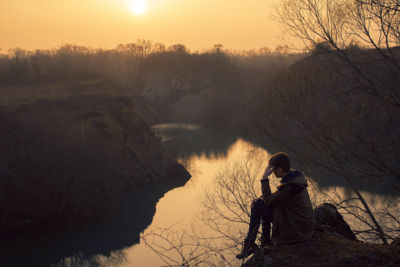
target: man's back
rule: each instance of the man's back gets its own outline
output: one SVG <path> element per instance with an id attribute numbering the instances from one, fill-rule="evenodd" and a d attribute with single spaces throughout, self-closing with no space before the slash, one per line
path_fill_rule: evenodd
<path id="1" fill-rule="evenodd" d="M 271 193 L 269 183 L 262 183 L 263 199 L 265 204 L 274 206 L 272 238 L 275 242 L 282 243 L 289 243 L 303 241 L 310 239 L 315 231 L 315 222 L 311 203 L 307 188 L 308 184 L 303 173 L 296 171 L 291 171 L 288 175 L 288 177 L 282 180 L 282 184 L 280 185 L 275 193 Z"/>

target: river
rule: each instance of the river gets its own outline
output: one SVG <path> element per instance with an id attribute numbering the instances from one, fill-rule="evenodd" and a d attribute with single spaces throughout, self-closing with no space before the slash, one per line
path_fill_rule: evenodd
<path id="1" fill-rule="evenodd" d="M 213 185 L 213 180 L 220 174 L 222 169 L 233 162 L 241 162 L 250 156 L 258 155 L 258 159 L 265 159 L 258 168 L 266 168 L 268 156 L 280 150 L 268 144 L 263 144 L 254 140 L 250 137 L 222 129 L 185 124 L 164 124 L 152 127 L 157 135 L 162 137 L 162 146 L 166 152 L 182 161 L 193 175 L 189 181 L 170 180 L 137 187 L 126 196 L 118 216 L 109 220 L 89 225 L 68 231 L 47 230 L 39 229 L 3 240 L 0 245 L 0 266 L 116 266 L 120 267 L 137 266 L 162 266 L 166 264 L 159 256 L 140 239 L 140 235 L 147 235 L 166 228 L 171 229 L 178 233 L 190 232 L 196 215 L 203 208 L 199 201 L 207 186 Z M 322 198 L 313 191 L 317 189 L 329 193 L 348 196 L 352 194 L 342 182 L 334 177 L 320 174 L 306 175 L 311 182 L 310 193 L 313 201 L 320 202 Z M 389 195 L 387 186 L 380 185 L 378 193 L 376 187 L 363 191 L 369 201 L 374 202 L 377 208 L 386 205 Z M 167 254 L 178 263 L 181 259 L 175 251 Z M 293 161 L 293 168 L 303 169 Z M 157 235 L 153 247 L 157 249 Z"/>

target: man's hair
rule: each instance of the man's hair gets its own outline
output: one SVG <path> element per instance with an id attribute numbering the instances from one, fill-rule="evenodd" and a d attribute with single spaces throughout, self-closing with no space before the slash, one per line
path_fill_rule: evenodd
<path id="1" fill-rule="evenodd" d="M 289 172 L 290 170 L 290 160 L 287 154 L 282 152 L 280 152 L 275 154 L 270 158 L 269 162 L 269 166 L 272 166 L 276 168 L 282 168 L 284 172 Z"/>

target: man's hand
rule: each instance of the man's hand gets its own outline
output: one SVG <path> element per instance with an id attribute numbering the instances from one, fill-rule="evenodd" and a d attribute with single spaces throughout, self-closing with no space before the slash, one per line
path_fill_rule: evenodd
<path id="1" fill-rule="evenodd" d="M 269 175 L 271 175 L 274 169 L 274 167 L 268 166 L 265 170 L 265 171 L 262 177 L 263 180 L 267 180 Z"/>
<path id="2" fill-rule="evenodd" d="M 261 199 L 259 198 L 254 198 L 251 203 L 251 209 L 255 208 L 254 207 L 254 204 L 259 200 Z"/>

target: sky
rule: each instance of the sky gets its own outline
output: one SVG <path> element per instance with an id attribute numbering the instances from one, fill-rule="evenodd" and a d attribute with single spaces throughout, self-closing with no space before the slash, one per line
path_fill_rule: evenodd
<path id="1" fill-rule="evenodd" d="M 1 0 L 0 11 L 0 43 L 1 53 L 6 53 L 9 48 L 20 47 L 27 50 L 55 48 L 65 43 L 81 45 L 96 48 L 113 49 L 119 44 L 133 43 L 140 39 L 147 39 L 168 45 L 179 44 L 186 45 L 192 52 L 210 48 L 217 44 L 222 44 L 224 48 L 236 50 L 268 47 L 272 49 L 281 44 L 278 37 L 280 29 L 275 22 L 271 20 L 271 6 L 275 0 L 144 0 L 140 3 L 134 3 L 136 0 Z"/>

